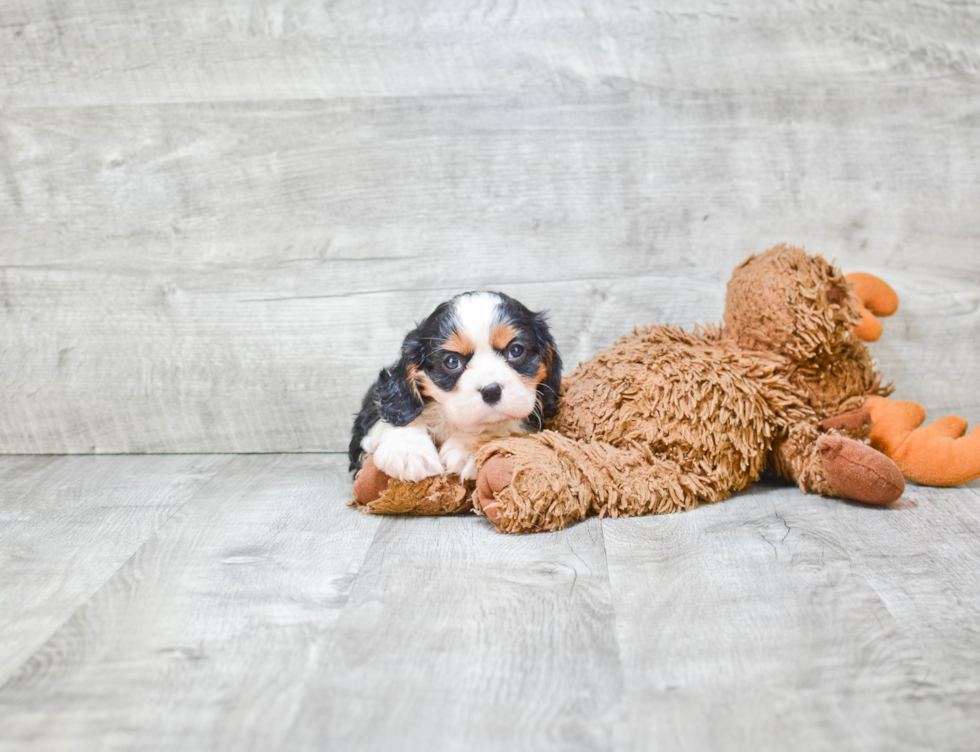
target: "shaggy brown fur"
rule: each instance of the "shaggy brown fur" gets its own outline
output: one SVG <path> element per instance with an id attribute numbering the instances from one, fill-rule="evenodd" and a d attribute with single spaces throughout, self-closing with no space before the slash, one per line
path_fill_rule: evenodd
<path id="1" fill-rule="evenodd" d="M 591 515 L 614 517 L 680 511 L 724 499 L 770 471 L 796 483 L 802 490 L 884 504 L 901 496 L 905 484 L 896 465 L 863 442 L 871 431 L 867 411 L 856 412 L 871 395 L 887 396 L 892 387 L 883 385 L 866 348 L 850 331 L 861 322 L 862 308 L 841 273 L 822 258 L 793 247 L 778 246 L 738 265 L 728 286 L 724 324 L 687 331 L 651 324 L 580 365 L 564 382 L 559 413 L 550 430 L 526 436 L 492 440 L 474 455 L 481 467 L 474 507 L 487 515 L 499 530 L 510 533 L 558 529 Z M 392 481 L 382 492 L 389 495 L 405 485 Z"/>
<path id="2" fill-rule="evenodd" d="M 369 514 L 400 514 L 425 516 L 453 514 L 472 510 L 471 496 L 476 484 L 462 482 L 458 475 L 448 474 L 433 476 L 417 482 L 390 482 L 390 478 L 377 468 L 372 457 L 367 457 L 354 483 L 354 498 L 347 503 Z"/>

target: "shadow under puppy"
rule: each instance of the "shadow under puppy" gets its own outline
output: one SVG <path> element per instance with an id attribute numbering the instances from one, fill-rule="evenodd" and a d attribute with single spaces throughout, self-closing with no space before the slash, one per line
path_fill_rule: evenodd
<path id="1" fill-rule="evenodd" d="M 412 488 L 413 502 L 400 511 L 397 499 L 383 497 L 365 506 L 365 511 L 378 512 L 447 513 L 468 507 L 465 483 L 476 480 L 475 448 L 487 439 L 537 431 L 556 414 L 562 364 L 543 313 L 535 313 L 513 298 L 498 292 L 468 292 L 443 303 L 404 338 L 399 361 L 382 371 L 367 393 L 353 427 L 349 451 L 351 472 L 356 472 L 355 497 L 366 498 L 378 495 L 361 493 L 369 486 L 387 487 L 389 478 L 422 485 Z M 435 505 L 430 511 L 417 500 L 430 495 Z"/>

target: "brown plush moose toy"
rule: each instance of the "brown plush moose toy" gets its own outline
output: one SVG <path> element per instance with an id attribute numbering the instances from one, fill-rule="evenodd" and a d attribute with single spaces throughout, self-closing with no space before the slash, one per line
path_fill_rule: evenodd
<path id="1" fill-rule="evenodd" d="M 867 274 L 846 278 L 822 258 L 782 244 L 738 265 L 728 285 L 724 325 L 684 330 L 660 325 L 645 326 L 582 364 L 563 381 L 559 412 L 547 431 L 489 441 L 475 455 L 479 468 L 476 487 L 466 487 L 457 476 L 444 475 L 409 484 L 387 478 L 368 458 L 355 482 L 353 503 L 371 513 L 452 513 L 471 508 L 487 516 L 499 531 L 511 533 L 557 530 L 589 516 L 613 517 L 675 512 L 722 500 L 770 471 L 798 485 L 802 491 L 885 505 L 902 496 L 905 476 L 926 485 L 956 485 L 980 477 L 980 428 L 965 436 L 966 422 L 951 415 L 923 429 L 924 411 L 915 403 L 886 400 L 892 386 L 883 384 L 861 339 L 876 340 L 882 329 L 874 315 L 890 315 L 898 306 L 897 296 L 884 282 Z"/>

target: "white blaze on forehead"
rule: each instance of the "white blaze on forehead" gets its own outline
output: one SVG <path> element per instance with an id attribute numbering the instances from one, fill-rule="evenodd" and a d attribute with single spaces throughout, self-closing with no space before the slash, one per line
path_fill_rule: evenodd
<path id="1" fill-rule="evenodd" d="M 535 387 L 525 382 L 509 364 L 506 358 L 494 348 L 492 340 L 495 318 L 502 301 L 498 294 L 486 292 L 464 294 L 454 299 L 451 315 L 455 330 L 467 348 L 472 344 L 473 351 L 464 353 L 470 356 L 454 387 L 446 392 L 430 383 L 425 393 L 438 405 L 438 410 L 430 407 L 423 414 L 430 431 L 437 435 L 449 436 L 451 426 L 458 430 L 480 433 L 499 426 L 524 419 L 535 409 L 537 397 Z M 500 389 L 500 399 L 491 405 L 483 399 L 481 389 L 495 383 Z"/>
<path id="2" fill-rule="evenodd" d="M 490 341 L 493 322 L 500 299 L 497 295 L 487 292 L 464 294 L 456 300 L 454 317 L 458 328 L 472 340 L 478 353 L 492 351 Z"/>

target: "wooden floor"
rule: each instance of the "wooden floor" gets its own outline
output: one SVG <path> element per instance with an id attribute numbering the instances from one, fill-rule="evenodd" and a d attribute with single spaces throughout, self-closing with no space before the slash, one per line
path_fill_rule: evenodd
<path id="1" fill-rule="evenodd" d="M 498 535 L 480 518 L 382 518 L 365 516 L 344 505 L 350 485 L 339 454 L 46 457 L 0 457 L 0 686 L 0 749 L 281 750 L 631 750 L 976 750 L 980 732 L 980 484 L 943 491 L 913 486 L 894 508 L 869 508 L 763 484 L 724 503 L 683 514 L 580 524 L 560 533 L 518 537 Z"/>

